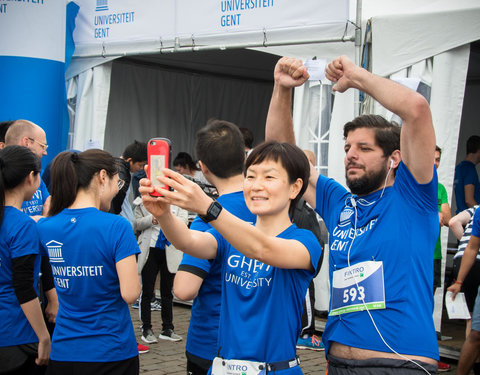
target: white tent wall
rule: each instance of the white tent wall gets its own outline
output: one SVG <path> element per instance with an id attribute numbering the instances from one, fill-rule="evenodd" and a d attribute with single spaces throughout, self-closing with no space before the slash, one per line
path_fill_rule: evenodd
<path id="1" fill-rule="evenodd" d="M 106 117 L 107 119 L 108 103 L 110 90 L 111 68 L 111 63 L 105 63 L 88 69 L 67 82 L 67 97 L 69 101 L 75 103 L 74 111 L 69 110 L 71 124 L 73 123 L 73 130 L 71 125 L 70 133 L 69 147 L 80 150 L 84 150 L 90 148 L 103 148 L 104 144 Z"/>
<path id="2" fill-rule="evenodd" d="M 450 203 L 452 196 L 454 171 L 456 163 L 456 151 L 459 136 L 464 94 L 470 53 L 470 45 L 468 44 L 436 55 L 433 59 L 432 90 L 430 103 L 437 140 L 437 144 L 442 148 L 442 159 L 438 174 L 439 180 L 446 188 Z M 441 316 L 443 301 L 445 264 L 447 257 L 448 229 L 443 228 L 441 232 L 442 252 L 442 288 L 436 288 L 434 319 L 437 331 L 441 331 Z"/>

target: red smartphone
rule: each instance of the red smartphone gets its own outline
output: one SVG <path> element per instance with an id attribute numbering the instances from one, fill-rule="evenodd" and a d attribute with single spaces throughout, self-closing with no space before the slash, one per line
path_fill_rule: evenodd
<path id="1" fill-rule="evenodd" d="M 162 172 L 163 168 L 169 168 L 170 164 L 171 154 L 171 143 L 169 139 L 163 138 L 154 138 L 149 140 L 147 145 L 148 161 L 147 176 L 151 181 L 153 186 L 168 190 L 169 188 L 168 186 L 160 183 L 157 179 L 158 176 L 162 176 L 164 174 Z M 162 195 L 156 192 L 150 194 L 157 197 Z"/>

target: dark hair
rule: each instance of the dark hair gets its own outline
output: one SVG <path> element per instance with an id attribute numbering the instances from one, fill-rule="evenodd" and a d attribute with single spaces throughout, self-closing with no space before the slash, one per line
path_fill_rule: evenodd
<path id="1" fill-rule="evenodd" d="M 5 191 L 14 189 L 23 182 L 28 175 L 32 172 L 36 175 L 41 171 L 40 159 L 29 149 L 25 147 L 13 145 L 0 150 L 0 226 L 3 221 L 5 202 Z"/>
<path id="2" fill-rule="evenodd" d="M 192 171 L 195 170 L 199 170 L 199 169 L 196 164 L 193 160 L 192 156 L 186 152 L 179 152 L 175 158 L 173 162 L 173 166 L 179 166 L 177 165 L 184 167 L 188 166 Z"/>
<path id="3" fill-rule="evenodd" d="M 385 157 L 387 157 L 392 154 L 396 150 L 400 150 L 400 139 L 401 127 L 396 123 L 387 121 L 386 119 L 379 115 L 361 115 L 344 125 L 344 138 L 346 139 L 349 132 L 353 131 L 359 128 L 366 128 L 374 130 L 376 144 L 382 149 Z"/>
<path id="4" fill-rule="evenodd" d="M 135 140 L 134 142 L 126 147 L 122 155 L 123 159 L 125 160 L 130 158 L 133 163 L 138 162 L 143 162 L 147 161 L 148 156 L 147 155 L 147 144 L 142 142 L 137 141 Z"/>
<path id="5" fill-rule="evenodd" d="M 0 142 L 6 143 L 5 142 L 5 136 L 7 131 L 11 124 L 13 124 L 14 121 L 3 121 L 5 122 L 0 122 Z"/>
<path id="6" fill-rule="evenodd" d="M 270 142 L 265 142 L 255 147 L 247 158 L 245 168 L 245 173 L 250 166 L 259 164 L 266 160 L 279 161 L 286 171 L 289 179 L 289 183 L 294 183 L 298 178 L 302 179 L 303 184 L 301 189 L 297 196 L 290 203 L 289 213 L 292 218 L 296 204 L 307 189 L 310 175 L 310 164 L 304 152 L 296 146 L 288 143 L 281 143 L 274 141 L 268 141 Z"/>
<path id="7" fill-rule="evenodd" d="M 51 165 L 51 203 L 49 211 L 49 216 L 56 215 L 64 209 L 72 205 L 80 188 L 88 188 L 94 175 L 104 169 L 109 177 L 111 177 L 118 173 L 118 165 L 115 159 L 112 155 L 105 151 L 97 149 L 91 149 L 80 153 L 65 151 L 56 156 Z"/>
<path id="8" fill-rule="evenodd" d="M 474 136 L 469 137 L 466 144 L 466 154 L 475 153 L 480 149 L 480 136 L 476 135 L 472 135 Z"/>
<path id="9" fill-rule="evenodd" d="M 436 151 L 440 153 L 440 156 L 442 154 L 442 150 L 437 144 L 435 150 Z"/>
<path id="10" fill-rule="evenodd" d="M 245 147 L 251 149 L 253 148 L 253 144 L 254 138 L 253 134 L 250 129 L 244 127 L 240 127 L 239 129 L 242 134 L 244 142 Z"/>
<path id="11" fill-rule="evenodd" d="M 245 151 L 242 134 L 236 125 L 227 121 L 217 120 L 213 120 L 203 127 L 196 133 L 195 144 L 195 152 L 198 159 L 204 163 L 213 174 L 220 178 L 227 178 L 242 174 L 245 161 Z"/>

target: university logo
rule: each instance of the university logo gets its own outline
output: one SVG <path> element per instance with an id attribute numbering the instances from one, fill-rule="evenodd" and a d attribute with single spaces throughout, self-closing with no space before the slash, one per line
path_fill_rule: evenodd
<path id="1" fill-rule="evenodd" d="M 96 0 L 96 11 L 104 11 L 108 10 L 108 0 Z"/>
<path id="2" fill-rule="evenodd" d="M 50 262 L 55 263 L 64 262 L 64 260 L 62 256 L 62 248 L 63 244 L 53 240 L 46 244 L 48 252 Z"/>
<path id="3" fill-rule="evenodd" d="M 339 227 L 343 227 L 349 224 L 350 220 L 350 217 L 354 214 L 354 210 L 348 207 L 347 207 L 341 212 L 340 217 L 339 223 L 338 225 Z"/>

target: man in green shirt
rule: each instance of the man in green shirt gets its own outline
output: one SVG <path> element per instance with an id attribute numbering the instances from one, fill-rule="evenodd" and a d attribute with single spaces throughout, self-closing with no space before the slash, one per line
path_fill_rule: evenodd
<path id="1" fill-rule="evenodd" d="M 448 200 L 447 192 L 444 186 L 440 183 L 438 183 L 438 202 L 439 222 L 440 226 L 448 226 L 448 223 L 451 218 L 451 212 Z M 434 294 L 436 289 L 436 288 L 441 286 L 441 258 L 442 260 L 441 242 L 440 233 L 436 243 L 434 254 Z M 440 147 L 436 146 L 435 157 L 434 163 L 438 171 L 441 158 L 441 151 Z"/>

